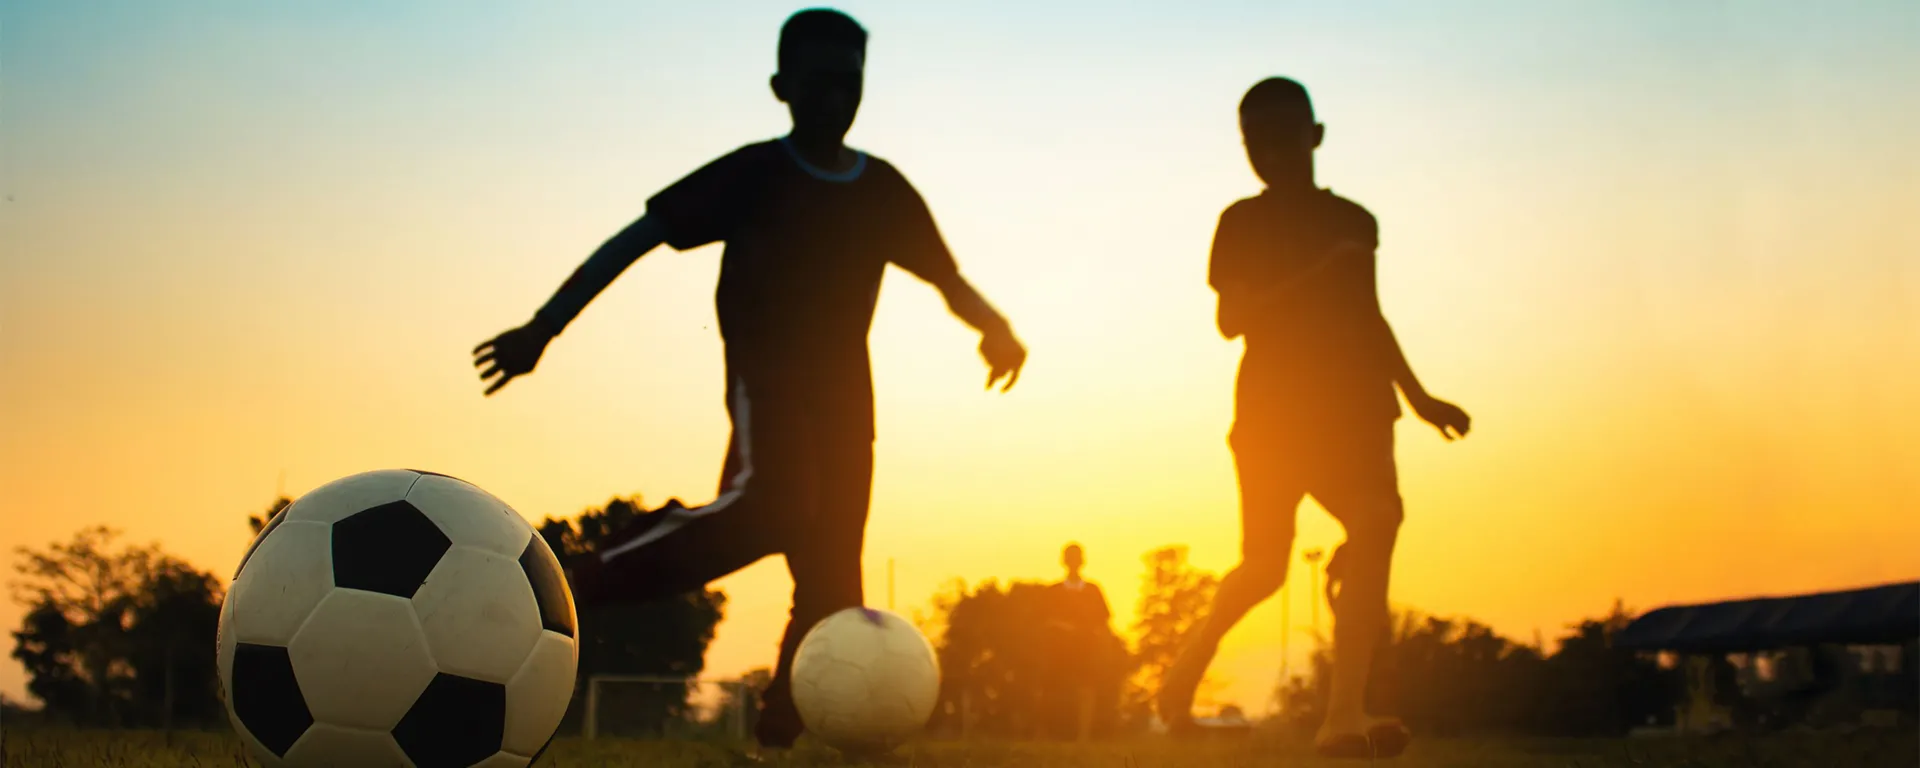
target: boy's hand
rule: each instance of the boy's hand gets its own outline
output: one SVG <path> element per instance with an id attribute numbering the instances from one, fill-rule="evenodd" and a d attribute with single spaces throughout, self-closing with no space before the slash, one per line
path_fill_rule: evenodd
<path id="1" fill-rule="evenodd" d="M 1424 395 L 1416 398 L 1410 398 L 1410 403 L 1419 417 L 1439 430 L 1445 439 L 1452 440 L 1464 437 L 1470 429 L 1470 418 L 1466 412 L 1456 405 L 1430 396 Z"/>
<path id="2" fill-rule="evenodd" d="M 1006 376 L 1006 382 L 1000 391 L 1005 392 L 1011 389 L 1017 381 L 1028 352 L 1006 326 L 984 333 L 979 351 L 991 370 L 985 387 L 990 390 L 998 380 Z"/>
<path id="3" fill-rule="evenodd" d="M 483 393 L 490 396 L 505 386 L 514 378 L 532 372 L 554 335 L 534 322 L 500 333 L 494 338 L 477 346 L 473 351 L 475 368 L 486 367 L 479 375 L 483 382 L 497 377 Z"/>

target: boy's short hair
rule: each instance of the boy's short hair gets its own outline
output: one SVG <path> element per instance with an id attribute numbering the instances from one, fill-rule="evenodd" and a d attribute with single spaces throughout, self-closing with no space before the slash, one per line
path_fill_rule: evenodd
<path id="1" fill-rule="evenodd" d="M 1311 101 L 1305 86 L 1292 79 L 1283 77 L 1270 77 L 1257 83 L 1245 94 L 1239 108 L 1242 115 L 1251 111 L 1279 108 L 1302 108 L 1310 118 L 1313 113 Z"/>
<path id="2" fill-rule="evenodd" d="M 810 43 L 849 46 L 859 50 L 864 54 L 868 37 L 867 31 L 855 20 L 841 11 L 824 8 L 814 8 L 800 11 L 791 16 L 782 26 L 778 44 L 778 65 L 784 71 L 792 65 L 792 57 L 801 45 Z"/>

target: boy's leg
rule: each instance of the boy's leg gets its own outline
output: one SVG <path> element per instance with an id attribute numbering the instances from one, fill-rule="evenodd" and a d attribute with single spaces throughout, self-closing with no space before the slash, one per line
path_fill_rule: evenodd
<path id="1" fill-rule="evenodd" d="M 1376 643 L 1389 629 L 1388 591 L 1391 559 L 1404 513 L 1394 464 L 1392 424 L 1356 430 L 1335 441 L 1344 465 L 1313 495 L 1344 525 L 1346 537 L 1329 562 L 1327 592 L 1334 619 L 1334 656 L 1327 717 L 1316 743 L 1323 752 L 1340 756 L 1392 756 L 1405 747 L 1406 731 L 1395 721 L 1369 718 L 1365 700 Z"/>
<path id="2" fill-rule="evenodd" d="M 761 712 L 755 735 L 760 745 L 779 748 L 790 746 L 804 730 L 791 696 L 791 669 L 799 644 L 816 623 L 843 609 L 864 606 L 862 562 L 864 534 L 869 509 L 873 456 L 872 441 L 861 436 L 832 438 L 817 446 L 816 481 L 821 493 L 803 527 L 795 529 L 785 555 L 794 586 L 792 609 L 772 678 L 762 696 Z"/>
<path id="3" fill-rule="evenodd" d="M 1191 724 L 1191 709 L 1195 693 L 1218 649 L 1220 641 L 1252 608 L 1277 591 L 1286 580 L 1295 531 L 1295 513 L 1305 492 L 1295 472 L 1285 471 L 1303 460 L 1290 442 L 1272 435 L 1237 427 L 1231 439 L 1241 496 L 1242 538 L 1242 561 L 1222 579 L 1206 617 L 1195 627 L 1163 681 L 1156 707 L 1163 722 L 1177 731 Z"/>
<path id="4" fill-rule="evenodd" d="M 577 601 L 582 605 L 654 601 L 694 591 L 783 549 L 793 518 L 805 516 L 811 499 L 811 452 L 805 447 L 806 422 L 803 409 L 758 392 L 737 378 L 728 388 L 733 429 L 721 494 L 710 504 L 689 508 L 675 500 L 639 518 L 586 555 L 575 559 L 569 568 Z"/>

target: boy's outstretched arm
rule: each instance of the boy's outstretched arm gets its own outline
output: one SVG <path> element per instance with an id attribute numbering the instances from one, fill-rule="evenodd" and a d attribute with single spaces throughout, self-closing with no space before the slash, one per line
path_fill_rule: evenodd
<path id="1" fill-rule="evenodd" d="M 665 241 L 665 231 L 658 220 L 642 216 L 601 245 L 559 288 L 525 325 L 504 332 L 474 348 L 475 368 L 484 368 L 480 375 L 483 382 L 494 378 L 483 394 L 491 395 L 515 378 L 533 370 L 547 345 L 595 298 L 632 264 Z"/>
<path id="2" fill-rule="evenodd" d="M 1367 317 L 1372 322 L 1379 351 L 1391 377 L 1417 415 L 1440 431 L 1444 438 L 1451 440 L 1465 436 L 1470 428 L 1470 417 L 1460 407 L 1432 396 L 1417 379 L 1379 303 L 1373 258 L 1364 259 L 1365 271 L 1364 283 Z"/>
<path id="3" fill-rule="evenodd" d="M 894 258 L 893 263 L 938 289 L 949 309 L 955 316 L 983 334 L 979 350 L 989 367 L 988 390 L 1005 377 L 1001 392 L 1009 391 L 1017 381 L 1028 353 L 1014 334 L 1008 321 L 962 276 L 950 255 L 936 236 L 905 258 Z"/>
<path id="4" fill-rule="evenodd" d="M 1004 377 L 1003 393 L 1017 382 L 1028 352 L 1014 334 L 1009 323 L 962 275 L 925 202 L 909 183 L 900 178 L 901 194 L 894 198 L 898 203 L 891 221 L 898 227 L 890 262 L 937 289 L 954 315 L 983 334 L 979 349 L 990 370 L 986 386 L 989 390 Z"/>
<path id="5" fill-rule="evenodd" d="M 1000 391 L 1010 390 L 1017 381 L 1028 353 L 1014 334 L 1009 323 L 977 290 L 956 271 L 930 281 L 941 294 L 951 312 L 962 321 L 982 333 L 980 351 L 990 370 L 986 386 L 991 389 L 1003 376 L 1006 380 Z"/>
<path id="6" fill-rule="evenodd" d="M 932 283 L 939 292 L 954 316 L 985 335 L 1000 333 L 1011 334 L 1010 323 L 967 281 L 956 273 Z"/>
<path id="7" fill-rule="evenodd" d="M 1389 323 L 1383 314 L 1375 314 L 1378 319 L 1377 329 L 1380 339 L 1380 343 L 1393 381 L 1410 403 L 1418 403 L 1431 397 L 1418 380 L 1405 356 Z"/>
<path id="8" fill-rule="evenodd" d="M 658 219 L 643 215 L 604 243 L 559 287 L 549 301 L 536 312 L 534 321 L 555 337 L 593 300 L 633 263 L 665 242 L 666 232 Z"/>

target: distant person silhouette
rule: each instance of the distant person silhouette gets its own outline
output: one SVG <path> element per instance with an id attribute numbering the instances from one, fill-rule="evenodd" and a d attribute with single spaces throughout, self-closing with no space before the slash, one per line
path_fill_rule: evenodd
<path id="1" fill-rule="evenodd" d="M 1102 632 L 1108 629 L 1111 617 L 1110 606 L 1098 584 L 1085 580 L 1082 571 L 1085 564 L 1084 550 L 1078 543 L 1070 543 L 1063 549 L 1062 564 L 1066 572 L 1063 580 L 1050 586 L 1052 613 L 1050 625 L 1067 632 L 1082 634 Z"/>
<path id="2" fill-rule="evenodd" d="M 581 605 L 654 600 L 691 591 L 774 553 L 784 554 L 794 583 L 793 607 L 772 680 L 763 695 L 755 737 L 763 747 L 789 747 L 804 729 L 790 697 L 790 670 L 797 643 L 816 622 L 837 610 L 863 605 L 861 558 L 870 498 L 874 430 L 873 397 L 867 337 L 885 268 L 896 264 L 939 290 L 954 315 L 981 332 L 990 389 L 1004 378 L 1003 392 L 1016 382 L 1027 354 L 1006 320 L 962 277 L 923 199 L 901 173 L 882 159 L 843 145 L 861 100 L 867 32 L 847 14 L 816 8 L 791 15 L 781 29 L 771 91 L 789 108 L 793 130 L 784 138 L 748 144 L 702 167 L 649 199 L 645 214 L 598 248 L 526 325 L 502 333 L 473 350 L 488 395 L 534 369 L 545 347 L 581 310 L 633 262 L 663 243 L 681 251 L 724 241 L 716 303 L 725 359 L 727 404 L 733 430 L 719 497 L 707 506 L 686 507 L 676 499 L 640 518 L 597 550 L 566 564 Z"/>
<path id="3" fill-rule="evenodd" d="M 1399 721 L 1368 717 L 1363 704 L 1374 646 L 1386 629 L 1389 564 L 1403 513 L 1394 455 L 1394 425 L 1400 414 L 1396 385 L 1416 413 L 1451 439 L 1467 434 L 1470 419 L 1460 408 L 1430 396 L 1413 375 L 1379 306 L 1375 283 L 1376 220 L 1365 208 L 1316 185 L 1313 157 L 1324 136 L 1304 87 L 1289 78 L 1269 78 L 1250 88 L 1239 107 L 1244 144 L 1253 169 L 1267 187 L 1260 195 L 1233 203 L 1221 216 L 1212 247 L 1209 280 L 1218 297 L 1217 327 L 1226 339 L 1244 338 L 1246 346 L 1236 386 L 1236 415 L 1230 437 L 1241 491 L 1243 538 L 1241 563 L 1223 579 L 1211 607 L 1165 678 L 1156 708 L 1174 733 L 1193 732 L 1193 696 L 1223 637 L 1250 609 L 1283 586 L 1291 557 L 1297 506 L 1309 493 L 1343 524 L 1347 537 L 1328 564 L 1327 595 L 1336 620 L 1331 695 L 1326 719 L 1316 737 L 1316 750 L 1329 757 L 1397 756 L 1410 737 Z"/>
<path id="4" fill-rule="evenodd" d="M 1048 711 L 1054 718 L 1072 722 L 1071 730 L 1078 738 L 1085 738 L 1093 727 L 1095 690 L 1104 682 L 1103 675 L 1121 652 L 1118 637 L 1112 632 L 1110 606 L 1101 588 L 1083 577 L 1085 554 L 1080 544 L 1070 543 L 1063 549 L 1062 560 L 1066 573 L 1062 581 L 1048 585 L 1046 611 L 1048 666 Z"/>

